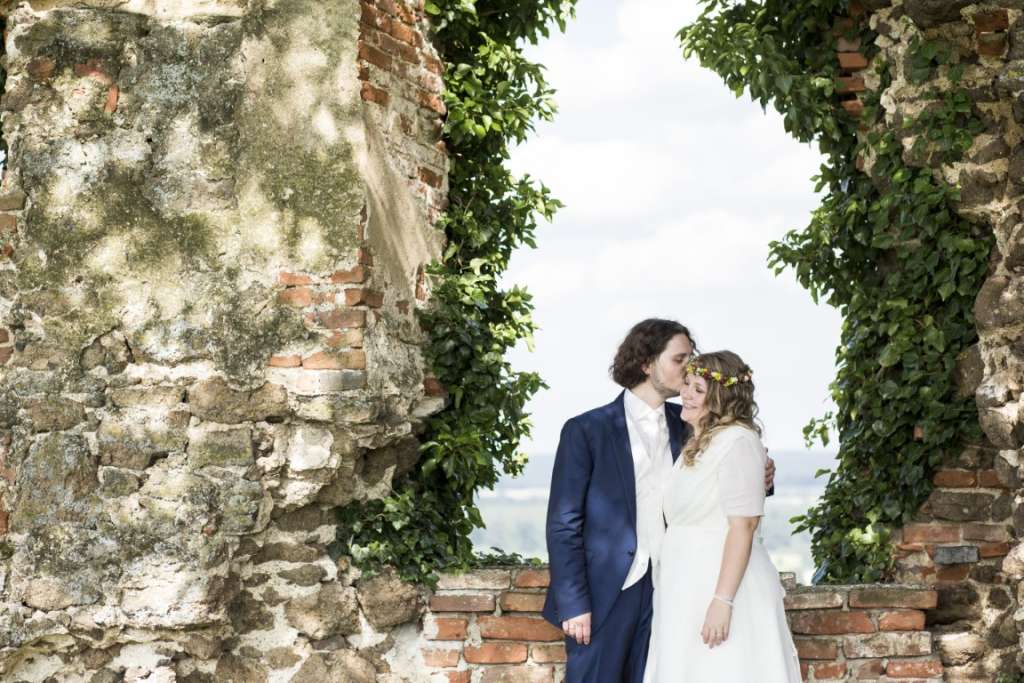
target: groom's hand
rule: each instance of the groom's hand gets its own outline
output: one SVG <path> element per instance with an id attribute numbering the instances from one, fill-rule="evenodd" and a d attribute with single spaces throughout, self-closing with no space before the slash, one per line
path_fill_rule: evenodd
<path id="1" fill-rule="evenodd" d="M 569 637 L 574 638 L 578 644 L 585 645 L 589 645 L 591 638 L 591 613 L 588 612 L 564 621 L 562 623 L 563 632 Z"/>
<path id="2" fill-rule="evenodd" d="M 765 471 L 765 489 L 768 490 L 772 489 L 774 485 L 774 480 L 776 469 L 774 461 L 769 456 L 767 459 Z"/>

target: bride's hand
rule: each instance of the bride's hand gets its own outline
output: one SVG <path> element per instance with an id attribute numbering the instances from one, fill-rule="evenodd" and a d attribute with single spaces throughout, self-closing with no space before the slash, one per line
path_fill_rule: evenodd
<path id="1" fill-rule="evenodd" d="M 704 624 L 701 631 L 702 641 L 711 648 L 721 644 L 728 638 L 732 607 L 716 599 L 712 599 L 707 611 Z"/>

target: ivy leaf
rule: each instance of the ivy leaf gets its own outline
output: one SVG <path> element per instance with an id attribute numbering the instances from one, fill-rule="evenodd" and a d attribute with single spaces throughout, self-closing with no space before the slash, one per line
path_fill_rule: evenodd
<path id="1" fill-rule="evenodd" d="M 944 351 L 946 346 L 945 337 L 942 331 L 935 327 L 931 327 L 924 333 L 924 341 L 931 346 L 937 351 Z"/>
<path id="2" fill-rule="evenodd" d="M 900 350 L 893 344 L 888 344 L 883 349 L 878 358 L 879 365 L 882 367 L 891 367 L 900 361 L 901 354 Z"/>

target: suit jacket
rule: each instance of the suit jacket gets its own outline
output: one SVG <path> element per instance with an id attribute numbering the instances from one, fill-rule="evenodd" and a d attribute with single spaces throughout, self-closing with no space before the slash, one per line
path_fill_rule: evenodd
<path id="1" fill-rule="evenodd" d="M 543 611 L 544 618 L 560 628 L 562 620 L 592 612 L 592 630 L 596 630 L 609 612 L 624 583 L 637 547 L 635 476 L 622 392 L 613 402 L 570 419 L 563 427 L 554 463 L 546 525 L 551 581 Z M 673 462 L 678 457 L 691 429 L 680 420 L 681 405 L 666 403 L 665 408 Z"/>

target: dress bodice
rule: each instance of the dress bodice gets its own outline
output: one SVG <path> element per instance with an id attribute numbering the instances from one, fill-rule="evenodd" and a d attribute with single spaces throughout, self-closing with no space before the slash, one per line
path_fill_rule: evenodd
<path id="1" fill-rule="evenodd" d="M 724 428 L 713 437 L 709 445 L 692 466 L 685 466 L 682 456 L 676 461 L 663 497 L 663 512 L 667 526 L 681 525 L 724 529 L 728 526 L 727 516 L 759 516 L 763 514 L 764 500 L 763 472 L 766 455 L 757 433 L 743 426 L 735 425 Z"/>

